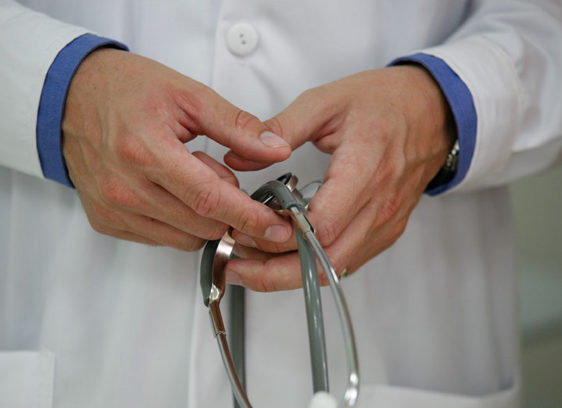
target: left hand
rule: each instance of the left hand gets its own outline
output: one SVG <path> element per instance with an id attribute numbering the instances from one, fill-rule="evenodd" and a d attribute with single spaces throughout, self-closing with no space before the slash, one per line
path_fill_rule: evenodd
<path id="1" fill-rule="evenodd" d="M 416 65 L 404 65 L 394 67 L 365 71 L 305 92 L 280 114 L 266 122 L 271 129 L 290 143 L 294 150 L 309 140 L 322 151 L 332 155 L 323 185 L 310 204 L 308 216 L 338 275 L 345 268 L 351 273 L 394 243 L 404 231 L 410 215 L 428 184 L 444 163 L 453 140 L 454 124 L 448 104 L 438 85 L 426 70 Z M 260 291 L 272 291 L 296 288 L 302 286 L 300 266 L 294 237 L 282 244 L 253 240 L 248 236 L 235 232 L 235 237 L 241 245 L 254 246 L 265 252 L 274 253 L 265 258 L 231 260 L 227 266 L 227 280 Z M 242 158 L 230 151 L 224 161 L 235 170 L 256 170 L 266 165 Z M 326 278 L 321 274 L 321 284 L 327 284 Z"/>

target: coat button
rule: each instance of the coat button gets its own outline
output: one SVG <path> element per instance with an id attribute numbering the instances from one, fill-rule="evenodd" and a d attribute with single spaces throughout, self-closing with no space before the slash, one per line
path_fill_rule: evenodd
<path id="1" fill-rule="evenodd" d="M 242 57 L 251 54 L 256 49 L 258 42 L 258 34 L 255 28 L 251 25 L 247 23 L 237 23 L 228 30 L 227 37 L 227 47 L 232 54 Z"/>

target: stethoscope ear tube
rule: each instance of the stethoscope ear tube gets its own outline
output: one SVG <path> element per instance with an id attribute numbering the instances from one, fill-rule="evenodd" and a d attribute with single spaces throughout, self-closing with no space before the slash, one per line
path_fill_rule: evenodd
<path id="1" fill-rule="evenodd" d="M 232 358 L 236 373 L 239 379 L 240 384 L 243 390 L 246 390 L 246 377 L 245 354 L 245 287 L 233 285 L 229 287 L 230 297 L 230 325 L 237 330 L 230 330 L 229 341 L 230 347 L 232 351 Z M 234 408 L 242 408 L 233 394 Z"/>
<path id="2" fill-rule="evenodd" d="M 335 302 L 344 337 L 348 371 L 347 387 L 340 406 L 347 408 L 355 407 L 357 400 L 359 389 L 358 359 L 350 316 L 337 275 L 326 254 L 314 234 L 314 230 L 306 216 L 306 208 L 310 199 L 320 184 L 312 183 L 303 189 L 304 195 L 296 189 L 297 179 L 289 173 L 265 184 L 253 194 L 252 198 L 266 204 L 280 213 L 291 217 L 296 228 L 297 244 L 301 266 L 306 309 L 313 380 L 313 390 L 315 394 L 329 391 L 329 385 L 324 327 L 323 323 L 321 299 L 316 262 L 318 260 L 328 280 Z M 201 286 L 205 305 L 208 306 L 213 326 L 223 361 L 231 383 L 236 407 L 252 408 L 245 391 L 244 344 L 244 289 L 240 287 L 230 288 L 231 304 L 232 337 L 230 345 L 235 356 L 236 363 L 230 351 L 225 328 L 219 306 L 226 287 L 224 268 L 229 259 L 234 255 L 234 241 L 228 232 L 221 240 L 208 242 L 203 252 L 201 263 Z"/>
<path id="3" fill-rule="evenodd" d="M 327 256 L 313 232 L 309 232 L 304 235 L 311 245 L 318 259 L 329 282 L 329 285 L 338 311 L 338 315 L 344 336 L 345 348 L 347 360 L 348 374 L 347 385 L 342 404 L 343 408 L 350 408 L 356 405 L 359 394 L 359 368 L 356 344 L 350 313 L 337 275 Z"/>
<path id="4" fill-rule="evenodd" d="M 314 393 L 322 391 L 329 392 L 329 384 L 327 360 L 325 333 L 319 282 L 316 264 L 316 257 L 311 247 L 307 244 L 306 239 L 300 230 L 297 229 L 297 244 L 301 267 L 309 338 L 309 344 Z"/>

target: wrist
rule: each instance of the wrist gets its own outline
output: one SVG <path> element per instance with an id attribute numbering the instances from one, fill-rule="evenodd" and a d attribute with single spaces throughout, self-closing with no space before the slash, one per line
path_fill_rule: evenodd
<path id="1" fill-rule="evenodd" d="M 92 127 L 91 119 L 98 116 L 96 112 L 96 98 L 98 94 L 103 94 L 108 70 L 114 71 L 115 67 L 111 67 L 111 62 L 117 53 L 119 55 L 127 52 L 116 49 L 103 47 L 93 51 L 82 60 L 71 80 L 65 102 L 63 119 L 61 126 L 63 136 L 69 133 L 78 134 L 84 131 L 83 126 Z"/>
<path id="2" fill-rule="evenodd" d="M 476 143 L 477 123 L 477 114 L 471 91 L 457 71 L 452 69 L 447 61 L 429 53 L 422 52 L 401 57 L 392 61 L 389 65 L 394 67 L 406 64 L 423 66 L 435 80 L 445 96 L 454 121 L 454 130 L 450 133 L 459 141 L 458 167 L 452 179 L 444 184 L 432 186 L 426 190 L 426 194 L 433 195 L 440 194 L 453 188 L 463 181 L 467 174 L 470 167 Z"/>
<path id="3" fill-rule="evenodd" d="M 434 163 L 441 164 L 435 172 L 433 165 L 428 173 L 433 175 L 427 185 L 426 189 L 432 189 L 450 182 L 456 174 L 458 164 L 460 148 L 458 138 L 455 127 L 453 113 L 447 100 L 439 85 L 433 76 L 426 68 L 419 64 L 411 64 L 415 67 L 424 72 L 425 81 L 422 81 L 422 87 L 426 97 L 429 114 L 434 117 L 436 135 L 435 139 L 436 147 L 441 153 Z M 446 148 L 447 153 L 444 159 L 442 157 L 443 148 Z"/>
<path id="4" fill-rule="evenodd" d="M 49 68 L 43 86 L 37 114 L 37 148 L 44 176 L 68 186 L 73 186 L 68 176 L 62 150 L 62 124 L 70 83 L 82 61 L 94 50 L 104 47 L 112 47 L 126 49 L 126 46 L 113 40 L 89 34 L 84 34 L 69 43 L 59 52 Z"/>
<path id="5" fill-rule="evenodd" d="M 407 79 L 404 84 L 405 101 L 406 105 L 404 109 L 406 113 L 410 133 L 414 132 L 416 147 L 417 158 L 423 160 L 426 168 L 423 180 L 427 186 L 447 163 L 451 163 L 451 152 L 457 141 L 454 118 L 448 102 L 439 85 L 430 73 L 423 66 L 413 63 L 393 67 L 393 69 L 402 69 Z"/>

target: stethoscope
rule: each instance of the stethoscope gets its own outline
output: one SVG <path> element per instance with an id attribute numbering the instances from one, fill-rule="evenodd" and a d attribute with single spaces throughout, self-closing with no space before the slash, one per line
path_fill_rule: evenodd
<path id="1" fill-rule="evenodd" d="M 336 272 L 314 233 L 314 229 L 305 215 L 309 202 L 320 187 L 321 182 L 313 182 L 299 190 L 297 188 L 298 178 L 289 173 L 263 185 L 250 197 L 267 205 L 281 215 L 290 217 L 295 227 L 302 273 L 309 337 L 314 397 L 311 405 L 349 408 L 356 406 L 359 390 L 358 360 L 354 335 L 349 311 Z M 204 249 L 201 262 L 201 287 L 205 304 L 209 309 L 213 329 L 232 388 L 236 407 L 251 408 L 245 389 L 244 344 L 244 288 L 237 286 L 229 287 L 230 298 L 231 332 L 229 345 L 223 320 L 220 309 L 220 302 L 225 292 L 226 284 L 224 269 L 229 259 L 237 256 L 237 245 L 228 231 L 222 239 L 208 242 Z M 328 394 L 329 388 L 326 347 L 320 290 L 316 262 L 320 264 L 327 278 L 335 302 L 344 339 L 347 362 L 347 387 L 339 404 Z M 329 402 L 314 404 L 315 399 Z"/>

